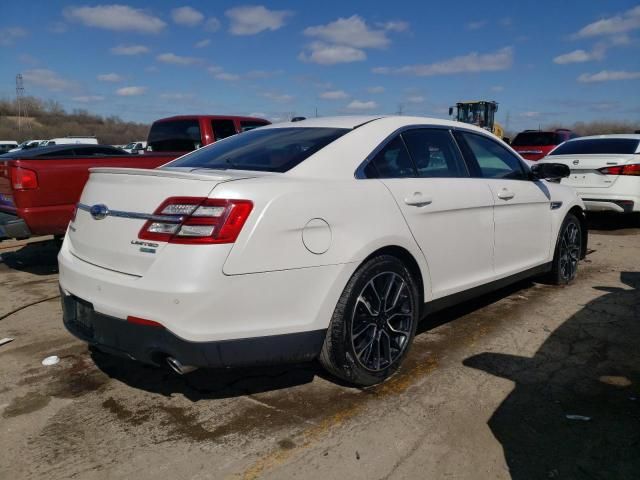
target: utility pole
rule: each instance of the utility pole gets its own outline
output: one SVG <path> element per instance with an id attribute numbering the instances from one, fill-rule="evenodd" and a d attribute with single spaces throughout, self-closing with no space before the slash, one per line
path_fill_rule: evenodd
<path id="1" fill-rule="evenodd" d="M 22 126 L 22 118 L 23 114 L 26 118 L 26 112 L 23 112 L 23 103 L 24 91 L 23 78 L 19 72 L 16 76 L 16 98 L 18 110 L 18 130 L 20 134 Z"/>
<path id="2" fill-rule="evenodd" d="M 399 103 L 398 106 L 397 115 L 403 115 L 404 105 L 401 103 Z"/>

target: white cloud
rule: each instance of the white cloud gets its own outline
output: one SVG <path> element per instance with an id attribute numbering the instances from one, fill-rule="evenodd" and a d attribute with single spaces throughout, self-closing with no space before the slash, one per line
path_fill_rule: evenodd
<path id="1" fill-rule="evenodd" d="M 454 57 L 450 59 L 430 64 L 424 64 L 410 65 L 399 67 L 377 67 L 372 69 L 373 73 L 384 74 L 403 74 L 419 76 L 427 76 L 444 75 L 462 73 L 470 73 L 490 71 L 497 71 L 509 69 L 513 62 L 513 49 L 510 47 L 505 47 L 495 52 L 484 54 L 478 54 L 476 51 L 466 55 Z"/>
<path id="2" fill-rule="evenodd" d="M 176 8 L 171 11 L 171 16 L 174 22 L 179 25 L 192 27 L 197 25 L 201 23 L 204 19 L 204 15 L 197 10 L 189 6 L 182 7 Z"/>
<path id="3" fill-rule="evenodd" d="M 466 28 L 469 30 L 477 30 L 482 28 L 486 26 L 488 21 L 484 20 L 480 20 L 482 21 L 473 21 L 466 24 Z"/>
<path id="4" fill-rule="evenodd" d="M 303 33 L 307 36 L 317 38 L 329 43 L 357 48 L 381 48 L 385 47 L 390 43 L 385 30 L 377 30 L 370 28 L 362 18 L 356 14 L 348 18 L 339 18 L 333 22 L 323 25 L 314 26 L 306 28 Z"/>
<path id="5" fill-rule="evenodd" d="M 108 82 L 119 82 L 123 80 L 122 76 L 115 73 L 108 73 L 106 74 L 100 74 L 96 77 L 99 81 Z"/>
<path id="6" fill-rule="evenodd" d="M 209 66 L 207 69 L 208 72 L 212 74 L 223 72 L 224 70 L 222 67 L 218 66 Z"/>
<path id="7" fill-rule="evenodd" d="M 557 56 L 552 61 L 557 64 L 580 63 L 590 61 L 592 58 L 591 54 L 582 49 L 578 49 L 568 53 Z"/>
<path id="8" fill-rule="evenodd" d="M 162 99 L 169 100 L 189 100 L 194 98 L 194 94 L 188 93 L 182 93 L 179 92 L 175 93 L 162 93 L 158 96 Z"/>
<path id="9" fill-rule="evenodd" d="M 301 61 L 315 63 L 323 65 L 331 65 L 341 63 L 347 63 L 366 60 L 366 54 L 363 50 L 348 46 L 340 45 L 331 45 L 321 42 L 314 42 L 307 47 L 306 51 L 301 52 L 298 57 Z"/>
<path id="10" fill-rule="evenodd" d="M 210 32 L 214 32 L 218 31 L 221 25 L 221 22 L 215 17 L 210 17 L 205 23 L 205 30 L 206 30 Z"/>
<path id="11" fill-rule="evenodd" d="M 196 48 L 203 48 L 207 46 L 211 43 L 211 40 L 209 39 L 204 39 L 202 40 L 197 42 L 194 46 Z"/>
<path id="12" fill-rule="evenodd" d="M 418 95 L 414 95 L 406 98 L 406 101 L 409 103 L 417 104 L 422 103 L 426 100 L 424 96 Z"/>
<path id="13" fill-rule="evenodd" d="M 604 82 L 608 81 L 631 80 L 640 79 L 640 72 L 616 71 L 601 70 L 600 72 L 591 74 L 587 73 L 582 74 L 578 77 L 578 81 L 584 83 Z"/>
<path id="14" fill-rule="evenodd" d="M 23 78 L 27 85 L 31 84 L 45 88 L 51 91 L 59 91 L 72 89 L 77 84 L 69 80 L 62 78 L 54 71 L 46 69 L 33 69 L 23 72 Z"/>
<path id="15" fill-rule="evenodd" d="M 94 95 L 88 95 L 84 96 L 80 96 L 72 97 L 72 100 L 79 103 L 90 103 L 102 101 L 104 100 L 104 96 Z"/>
<path id="16" fill-rule="evenodd" d="M 410 27 L 409 23 L 405 21 L 395 20 L 396 21 L 391 21 L 380 23 L 376 23 L 376 27 L 377 26 L 387 31 L 400 32 L 408 31 Z"/>
<path id="17" fill-rule="evenodd" d="M 69 7 L 64 10 L 64 15 L 67 20 L 79 22 L 86 26 L 118 31 L 130 31 L 142 33 L 159 33 L 167 24 L 159 18 L 147 13 L 143 10 L 134 8 L 124 5 L 98 5 L 93 7 L 89 6 L 75 7 Z"/>
<path id="18" fill-rule="evenodd" d="M 376 94 L 383 93 L 385 90 L 386 89 L 382 86 L 373 86 L 367 88 L 367 91 L 372 94 Z"/>
<path id="19" fill-rule="evenodd" d="M 491 87 L 491 91 L 496 92 L 500 92 L 504 91 L 504 86 L 500 85 L 495 85 Z"/>
<path id="20" fill-rule="evenodd" d="M 266 92 L 261 95 L 264 97 L 279 103 L 287 103 L 291 102 L 296 98 L 293 96 L 288 94 L 284 94 L 272 92 Z"/>
<path id="21" fill-rule="evenodd" d="M 136 96 L 145 94 L 147 90 L 147 87 L 139 86 L 130 86 L 124 87 L 115 91 L 118 96 Z"/>
<path id="22" fill-rule="evenodd" d="M 228 81 L 235 81 L 240 79 L 240 75 L 227 72 L 225 72 L 215 73 L 214 78 L 215 78 L 219 80 Z"/>
<path id="23" fill-rule="evenodd" d="M 27 32 L 24 28 L 18 27 L 8 27 L 0 29 L 0 46 L 7 46 L 14 45 L 15 41 L 26 36 Z"/>
<path id="24" fill-rule="evenodd" d="M 346 108 L 350 110 L 371 110 L 377 108 L 378 104 L 374 101 L 366 101 L 354 100 L 348 104 Z"/>
<path id="25" fill-rule="evenodd" d="M 185 56 L 180 56 L 170 52 L 164 53 L 157 56 L 156 59 L 161 62 L 169 64 L 180 65 L 185 66 L 194 64 L 201 63 L 202 60 L 198 58 Z"/>
<path id="26" fill-rule="evenodd" d="M 264 79 L 271 78 L 275 76 L 283 73 L 283 70 L 266 71 L 264 70 L 251 70 L 245 74 L 245 77 L 249 79 Z"/>
<path id="27" fill-rule="evenodd" d="M 142 54 L 149 52 L 149 47 L 142 45 L 120 45 L 111 48 L 110 51 L 112 54 L 119 55 L 125 55 L 130 56 Z"/>
<path id="28" fill-rule="evenodd" d="M 349 96 L 347 93 L 342 90 L 332 90 L 334 91 L 330 91 L 322 92 L 319 96 L 320 98 L 328 100 L 339 100 L 348 98 Z"/>
<path id="29" fill-rule="evenodd" d="M 608 35 L 614 35 L 623 34 L 633 30 L 640 29 L 640 5 L 639 5 L 621 14 L 616 15 L 612 17 L 604 18 L 587 25 L 578 31 L 574 36 L 576 38 L 585 38 Z"/>
<path id="30" fill-rule="evenodd" d="M 287 18 L 293 15 L 293 12 L 286 10 L 270 10 L 261 5 L 259 6 L 244 6 L 231 8 L 224 13 L 231 21 L 229 32 L 235 35 L 253 35 L 266 30 L 274 31 L 280 29 L 284 25 Z"/>

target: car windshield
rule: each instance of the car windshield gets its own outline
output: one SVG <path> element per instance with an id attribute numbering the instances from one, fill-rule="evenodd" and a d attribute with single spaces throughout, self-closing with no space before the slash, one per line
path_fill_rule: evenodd
<path id="1" fill-rule="evenodd" d="M 561 145 L 553 151 L 550 155 L 574 155 L 597 154 L 634 154 L 637 150 L 639 145 L 639 141 L 635 139 L 623 138 L 603 138 L 599 139 L 585 139 L 570 141 Z"/>
<path id="2" fill-rule="evenodd" d="M 511 143 L 512 146 L 539 146 L 556 145 L 560 143 L 557 134 L 553 132 L 544 132 L 534 131 L 532 132 L 525 132 L 519 133 Z"/>
<path id="3" fill-rule="evenodd" d="M 247 170 L 278 172 L 286 172 L 349 131 L 349 129 L 327 128 L 281 128 L 257 129 L 233 136 L 191 153 L 169 164 L 165 167 L 176 167 Z"/>

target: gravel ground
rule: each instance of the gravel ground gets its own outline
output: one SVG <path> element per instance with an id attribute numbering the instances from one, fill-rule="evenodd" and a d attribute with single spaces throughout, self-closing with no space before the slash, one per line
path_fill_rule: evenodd
<path id="1" fill-rule="evenodd" d="M 225 478 L 383 479 L 392 478 L 519 479 L 631 479 L 640 477 L 640 221 L 598 216 L 591 220 L 590 253 L 580 267 L 579 277 L 573 285 L 559 288 L 529 280 L 427 318 L 403 367 L 388 383 L 364 391 L 339 384 L 314 364 L 228 371 L 200 370 L 184 377 L 92 352 L 68 334 L 62 324 L 57 287 L 56 246 L 51 239 L 0 243 L 0 337 L 16 337 L 13 342 L 0 347 L 0 478 L 92 479 Z M 48 355 L 59 355 L 60 363 L 46 367 L 40 363 Z"/>

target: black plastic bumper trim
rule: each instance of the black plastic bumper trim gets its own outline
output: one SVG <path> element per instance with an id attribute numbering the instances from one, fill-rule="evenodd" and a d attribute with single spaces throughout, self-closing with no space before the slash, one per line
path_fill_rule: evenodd
<path id="1" fill-rule="evenodd" d="M 78 338 L 108 353 L 154 365 L 160 365 L 167 356 L 172 356 L 185 365 L 214 368 L 285 364 L 310 361 L 317 357 L 322 347 L 326 333 L 326 329 L 286 334 L 210 342 L 191 342 L 178 337 L 167 329 L 135 324 L 113 317 L 96 312 L 91 304 L 74 296 L 61 293 L 64 325 L 69 332 Z"/>
<path id="2" fill-rule="evenodd" d="M 30 237 L 31 233 L 25 221 L 16 215 L 3 212 L 0 212 L 0 237 L 21 239 Z"/>

